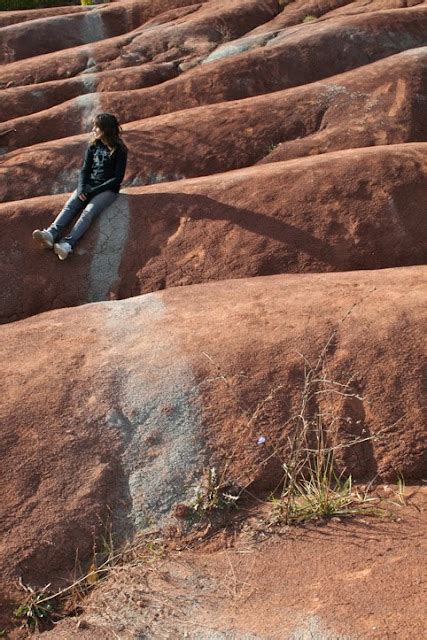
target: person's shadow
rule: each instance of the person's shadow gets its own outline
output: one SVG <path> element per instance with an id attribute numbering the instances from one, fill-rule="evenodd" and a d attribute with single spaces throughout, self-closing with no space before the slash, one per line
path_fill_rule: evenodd
<path id="1" fill-rule="evenodd" d="M 164 233 L 156 232 L 156 241 L 147 243 L 147 252 L 144 257 L 146 262 L 166 248 L 168 240 L 178 228 L 180 219 L 185 217 L 193 221 L 226 221 L 245 231 L 259 239 L 270 240 L 272 245 L 271 249 L 277 249 L 283 257 L 283 271 L 277 258 L 273 260 L 271 274 L 287 272 L 287 255 L 294 263 L 297 254 L 304 254 L 305 271 L 330 271 L 357 268 L 347 252 L 336 252 L 331 244 L 318 238 L 310 232 L 287 221 L 287 215 L 285 211 L 279 215 L 268 215 L 245 208 L 234 207 L 210 196 L 174 191 L 176 192 L 145 193 L 140 195 L 126 194 L 132 215 L 131 226 L 138 234 L 138 227 L 146 221 L 155 222 L 158 229 L 163 227 Z M 205 250 L 209 251 L 209 229 L 205 227 L 206 234 L 204 245 Z M 248 249 L 254 246 L 254 240 L 247 237 Z M 254 275 L 267 275 L 269 270 L 264 268 L 262 273 Z M 221 277 L 237 277 L 232 272 Z M 264 243 L 265 254 L 271 253 Z M 212 234 L 212 242 L 217 241 L 217 236 Z M 311 214 L 307 226 L 313 224 Z M 241 263 L 244 263 L 245 255 L 241 255 Z"/>

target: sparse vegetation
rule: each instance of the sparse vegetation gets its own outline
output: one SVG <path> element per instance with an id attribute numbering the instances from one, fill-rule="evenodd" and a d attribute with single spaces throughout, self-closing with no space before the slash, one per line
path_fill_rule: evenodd
<path id="1" fill-rule="evenodd" d="M 233 35 L 231 31 L 229 26 L 225 20 L 220 20 L 222 21 L 218 21 L 215 27 L 220 37 L 220 42 L 227 42 L 233 39 Z"/>
<path id="2" fill-rule="evenodd" d="M 356 437 L 348 442 L 335 446 L 331 444 L 334 425 L 347 418 L 343 413 L 343 401 L 350 399 L 363 400 L 351 386 L 352 378 L 345 383 L 336 382 L 328 373 L 326 362 L 328 352 L 337 332 L 333 331 L 313 367 L 303 355 L 304 365 L 304 380 L 301 395 L 300 411 L 287 422 L 290 430 L 288 454 L 283 462 L 284 476 L 280 497 L 273 499 L 273 520 L 282 522 L 287 525 L 324 517 L 339 516 L 351 516 L 368 510 L 373 513 L 372 503 L 378 500 L 354 488 L 351 475 L 344 477 L 343 473 L 338 474 L 336 470 L 335 452 L 340 449 L 352 447 L 369 440 L 373 440 L 374 436 Z M 342 321 L 349 316 L 351 309 Z"/>
<path id="3" fill-rule="evenodd" d="M 293 481 L 291 490 L 285 490 L 279 499 L 272 497 L 273 510 L 272 515 L 272 521 L 287 524 L 296 524 L 320 518 L 353 516 L 362 513 L 367 513 L 372 501 L 376 503 L 377 499 L 359 491 L 353 487 L 351 476 L 344 480 L 336 477 L 333 471 L 333 464 L 327 461 L 325 465 L 314 469 L 310 468 L 305 478 Z M 371 508 L 368 513 L 377 513 Z"/>
<path id="4" fill-rule="evenodd" d="M 80 565 L 76 561 L 76 569 L 81 575 L 65 588 L 52 593 L 49 589 L 50 584 L 38 590 L 26 585 L 20 579 L 19 584 L 26 593 L 25 599 L 17 605 L 14 614 L 19 621 L 31 631 L 42 631 L 49 627 L 54 620 L 58 620 L 71 612 L 75 612 L 83 598 L 109 574 L 113 568 L 124 565 L 128 566 L 137 564 L 153 562 L 162 556 L 164 551 L 164 539 L 155 532 L 142 532 L 135 537 L 133 541 L 124 545 L 120 550 L 116 552 L 113 538 L 111 524 L 106 525 L 106 532 L 94 546 L 93 553 L 88 570 L 84 572 L 80 572 Z"/>
<path id="5" fill-rule="evenodd" d="M 159 530 L 150 532 L 144 531 L 139 532 L 132 541 L 124 546 L 120 554 L 119 559 L 116 565 L 120 565 L 151 564 L 163 557 L 165 550 L 165 540 Z"/>
<path id="6" fill-rule="evenodd" d="M 212 467 L 207 470 L 202 481 L 196 489 L 194 498 L 190 505 L 191 509 L 196 513 L 201 514 L 208 514 L 214 511 L 235 506 L 240 496 L 236 490 L 230 487 L 230 484 L 225 482 L 219 478 L 216 468 Z"/>
<path id="7" fill-rule="evenodd" d="M 406 506 L 407 503 L 405 495 L 406 485 L 403 475 L 399 472 L 398 471 L 397 484 L 397 485 L 395 493 L 398 499 L 398 502 L 399 506 Z"/>
<path id="8" fill-rule="evenodd" d="M 56 599 L 54 595 L 49 594 L 48 590 L 50 586 L 50 583 L 40 590 L 36 590 L 29 586 L 24 584 L 20 578 L 19 584 L 26 593 L 25 599 L 18 605 L 14 612 L 15 617 L 22 623 L 22 625 L 27 627 L 32 631 L 41 631 L 46 629 L 52 621 L 53 616 L 55 611 Z"/>
<path id="9" fill-rule="evenodd" d="M 280 143 L 271 143 L 267 149 L 267 155 L 271 154 L 274 151 L 278 148 L 279 144 Z"/>
<path id="10" fill-rule="evenodd" d="M 327 367 L 327 357 L 338 330 L 354 309 L 353 305 L 330 335 L 313 366 L 301 353 L 303 370 L 300 406 L 295 415 L 291 416 L 284 426 L 288 436 L 287 446 L 277 448 L 269 444 L 265 459 L 258 462 L 258 467 L 273 457 L 281 461 L 284 473 L 279 496 L 275 490 L 272 500 L 272 521 L 289 525 L 324 517 L 337 516 L 351 516 L 361 513 L 377 514 L 382 512 L 377 506 L 379 499 L 366 491 L 361 491 L 354 486 L 352 476 L 338 471 L 336 455 L 339 450 L 350 448 L 375 439 L 379 436 L 366 435 L 361 428 L 361 434 L 334 446 L 334 434 L 341 423 L 351 421 L 345 410 L 347 404 L 361 403 L 363 399 L 354 386 L 352 377 L 344 383 L 334 380 Z M 208 512 L 219 507 L 224 495 L 223 484 L 218 479 L 216 470 L 212 468 L 199 489 L 193 509 Z M 268 421 L 265 410 L 270 402 L 284 390 L 283 385 L 277 385 L 257 406 L 251 415 L 242 406 L 242 419 L 250 431 L 261 416 Z M 232 390 L 230 383 L 210 356 L 205 354 L 217 370 L 217 380 L 221 380 Z M 252 478 L 257 476 L 256 469 L 251 469 L 246 475 L 250 480 L 241 491 L 246 491 Z M 263 436 L 262 445 L 267 440 Z M 231 457 L 225 467 L 229 466 Z"/>
<path id="11" fill-rule="evenodd" d="M 357 437 L 344 444 L 333 446 L 329 444 L 330 437 L 329 426 L 341 418 L 339 408 L 335 403 L 335 414 L 332 413 L 333 407 L 329 407 L 326 420 L 315 399 L 321 395 L 323 402 L 328 395 L 334 398 L 353 398 L 362 399 L 351 389 L 350 382 L 343 384 L 330 380 L 325 367 L 325 359 L 328 347 L 332 339 L 332 335 L 315 366 L 311 368 L 305 358 L 304 385 L 302 392 L 300 412 L 288 420 L 287 427 L 291 426 L 288 452 L 282 464 L 284 473 L 280 494 L 271 497 L 272 510 L 271 523 L 289 525 L 332 516 L 353 516 L 361 513 L 375 515 L 383 512 L 377 507 L 378 498 L 369 494 L 368 490 L 362 491 L 354 486 L 351 475 L 345 476 L 336 472 L 335 452 L 344 447 L 348 448 L 369 440 L 374 440 L 374 436 L 364 437 Z M 241 494 L 245 489 L 230 491 L 230 483 L 226 483 L 219 478 L 215 467 L 207 470 L 202 481 L 196 490 L 196 495 L 190 506 L 193 512 L 206 515 L 218 510 L 235 506 Z M 249 420 L 254 421 L 261 411 L 259 405 Z M 280 458 L 284 455 L 276 450 L 273 455 Z"/>
<path id="12" fill-rule="evenodd" d="M 317 16 L 311 15 L 312 14 L 305 16 L 302 21 L 304 23 L 310 23 L 315 21 L 318 19 Z"/>

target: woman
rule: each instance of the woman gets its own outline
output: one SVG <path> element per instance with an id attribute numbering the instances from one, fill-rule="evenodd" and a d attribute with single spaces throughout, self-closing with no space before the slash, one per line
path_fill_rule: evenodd
<path id="1" fill-rule="evenodd" d="M 125 172 L 127 157 L 127 149 L 120 136 L 120 126 L 115 116 L 108 113 L 101 113 L 96 116 L 93 122 L 92 137 L 80 172 L 78 186 L 66 203 L 64 207 L 55 220 L 47 229 L 35 230 L 32 235 L 34 240 L 45 248 L 53 249 L 60 260 L 65 260 L 73 250 L 77 242 L 87 230 L 93 221 L 104 210 L 114 202 L 118 195 Z M 78 214 L 79 216 L 69 234 L 61 240 L 62 231 Z"/>

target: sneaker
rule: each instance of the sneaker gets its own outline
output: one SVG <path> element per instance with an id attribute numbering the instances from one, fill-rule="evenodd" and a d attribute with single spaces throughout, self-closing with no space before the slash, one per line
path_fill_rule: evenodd
<path id="1" fill-rule="evenodd" d="M 65 260 L 72 251 L 72 247 L 71 246 L 68 242 L 62 241 L 54 244 L 54 251 L 60 260 Z"/>
<path id="2" fill-rule="evenodd" d="M 52 248 L 54 244 L 54 240 L 52 234 L 47 230 L 42 230 L 36 229 L 32 234 L 33 239 L 40 245 L 44 248 Z"/>

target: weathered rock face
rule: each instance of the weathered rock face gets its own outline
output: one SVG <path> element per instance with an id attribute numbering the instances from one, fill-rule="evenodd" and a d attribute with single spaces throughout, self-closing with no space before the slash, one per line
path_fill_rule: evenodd
<path id="1" fill-rule="evenodd" d="M 331 445 L 338 446 L 337 467 L 357 479 L 395 480 L 400 472 L 408 483 L 425 477 L 420 355 L 425 326 L 422 296 L 425 289 L 427 114 L 426 108 L 427 16 L 426 2 L 391 0 L 294 0 L 121 0 L 104 6 L 60 8 L 0 14 L 1 57 L 0 194 L 0 323 L 0 357 L 4 372 L 0 397 L 0 444 L 3 454 L 0 581 L 7 612 L 13 609 L 18 575 L 26 584 L 63 586 L 74 568 L 76 549 L 83 564 L 109 516 L 120 537 L 167 517 L 173 504 L 189 497 L 207 466 L 226 464 L 229 480 L 256 493 L 279 483 L 301 401 L 305 364 L 316 362 L 321 352 L 329 380 L 350 385 L 345 396 L 316 395 L 310 410 L 322 415 Z M 33 228 L 48 226 L 74 188 L 94 115 L 105 110 L 118 114 L 130 152 L 123 193 L 89 230 L 68 260 L 60 263 L 52 252 L 39 250 L 30 238 Z"/>
<path id="2" fill-rule="evenodd" d="M 133 2 L 133 6 L 116 4 L 98 9 L 75 12 L 71 14 L 58 14 L 48 17 L 46 16 L 14 24 L 4 28 L 2 33 L 3 43 L 2 55 L 0 59 L 2 64 L 6 64 L 52 52 L 81 45 L 116 36 L 139 25 L 144 18 L 140 11 L 141 5 Z"/>
<path id="3" fill-rule="evenodd" d="M 41 251 L 31 240 L 31 229 L 49 224 L 64 202 L 64 197 L 55 196 L 13 203 L 13 212 L 9 204 L 0 205 L 0 215 L 5 232 L 0 239 L 0 249 L 4 255 L 0 320 L 6 322 L 57 307 L 72 306 L 92 301 L 126 297 L 173 286 L 231 278 L 294 272 L 371 269 L 424 263 L 427 252 L 425 239 L 426 167 L 426 144 L 417 143 L 343 152 L 256 167 L 216 176 L 130 189 L 102 217 L 98 227 L 90 232 L 78 246 L 76 258 L 60 264 L 52 251 Z"/>
<path id="4" fill-rule="evenodd" d="M 346 449 L 341 464 L 358 477 L 394 479 L 398 470 L 409 480 L 421 477 L 425 469 L 422 436 L 421 344 L 423 339 L 425 267 L 347 273 L 295 275 L 235 280 L 167 290 L 128 300 L 52 312 L 2 327 L 3 388 L 1 398 L 3 469 L 8 482 L 3 486 L 1 530 L 5 540 L 0 557 L 3 581 L 21 574 L 30 583 L 59 579 L 73 567 L 76 546 L 83 557 L 92 545 L 91 532 L 99 529 L 109 506 L 118 530 L 128 532 L 130 525 L 142 526 L 167 514 L 173 503 L 188 496 L 206 465 L 227 463 L 229 478 L 242 486 L 253 483 L 270 487 L 280 473 L 280 461 L 285 455 L 290 418 L 300 407 L 304 365 L 301 354 L 314 363 L 334 332 L 325 360 L 327 375 L 336 382 L 347 383 L 357 396 L 343 401 L 330 436 L 336 444 L 367 437 L 367 441 Z M 329 403 L 321 400 L 318 409 L 328 415 Z M 255 444 L 260 433 L 266 437 L 265 448 Z"/>
<path id="5" fill-rule="evenodd" d="M 340 73 L 407 49 L 419 47 L 426 44 L 427 9 L 415 9 L 376 14 L 376 21 L 370 17 L 339 18 L 344 24 L 318 25 L 305 25 L 289 36 L 276 36 L 270 45 L 250 51 L 236 61 L 234 55 L 223 57 L 213 64 L 204 65 L 167 83 L 161 88 L 136 89 L 130 92 L 96 93 L 97 81 L 91 72 L 86 78 L 89 95 L 80 97 L 56 107 L 52 111 L 33 114 L 10 120 L 0 128 L 8 149 L 24 145 L 22 135 L 26 145 L 79 133 L 82 128 L 82 122 L 98 111 L 109 111 L 120 113 L 123 123 L 199 105 L 244 98 L 304 84 Z M 70 69 L 68 75 L 80 74 L 87 64 L 89 54 L 85 48 L 80 53 L 75 68 Z M 152 56 L 139 62 L 170 62 L 174 56 Z M 4 75 L 0 79 L 3 83 L 16 82 L 16 71 L 9 77 L 7 69 L 13 65 L 6 65 Z M 52 78 L 38 76 L 32 82 L 43 82 Z M 212 17 L 208 15 L 205 19 L 207 29 L 211 23 Z M 43 67 L 40 60 L 36 67 L 38 75 Z M 335 49 L 342 50 L 342 55 L 333 57 Z M 103 71 L 105 67 L 96 63 L 97 69 Z M 64 62 L 71 64 L 69 53 Z M 55 55 L 55 70 L 58 63 L 58 55 Z M 25 70 L 27 81 L 30 70 Z M 89 59 L 97 60 L 95 53 Z M 117 44 L 116 51 L 122 46 Z"/>
<path id="6" fill-rule="evenodd" d="M 0 77 L 4 81 L 12 81 L 14 85 L 36 83 L 68 77 L 85 71 L 94 72 L 143 64 L 150 61 L 161 62 L 177 59 L 189 61 L 198 56 L 206 56 L 219 43 L 231 37 L 236 37 L 276 15 L 279 9 L 276 0 L 264 0 L 260 3 L 255 0 L 217 0 L 213 2 L 199 2 L 179 0 L 168 5 L 181 8 L 165 12 L 167 5 L 158 1 L 150 8 L 151 3 L 145 1 L 142 5 L 143 10 L 137 19 L 142 25 L 135 30 L 134 23 L 129 24 L 127 35 L 111 37 L 104 27 L 106 18 L 117 10 L 116 3 L 107 8 L 105 15 L 100 8 L 89 14 L 89 18 L 100 23 L 98 42 L 94 42 L 93 31 L 88 33 L 81 29 L 78 38 L 87 43 L 75 47 L 73 51 L 60 51 L 54 57 L 46 55 L 36 56 L 9 64 Z M 160 19 L 152 21 L 147 18 L 162 12 Z M 73 18 L 79 21 L 83 18 L 79 15 Z M 129 10 L 129 5 L 125 1 L 125 10 Z M 6 28 L 17 30 L 18 26 Z M 135 2 L 137 8 L 142 3 Z"/>
<path id="7" fill-rule="evenodd" d="M 427 66 L 427 47 L 399 54 L 370 65 L 369 75 L 364 68 L 303 87 L 252 98 L 190 109 L 141 121 L 125 127 L 125 138 L 130 150 L 131 161 L 127 174 L 127 184 L 142 184 L 215 173 L 250 165 L 334 151 L 340 149 L 427 140 L 427 101 L 421 100 Z M 23 148 L 4 156 L 4 169 L 7 176 L 19 176 L 19 182 L 11 179 L 4 182 L 3 200 L 12 200 L 51 193 L 53 184 L 56 191 L 71 188 L 75 181 L 87 135 L 27 147 L 26 136 L 31 135 L 31 126 L 21 126 L 12 139 L 17 145 L 20 140 Z M 33 180 L 38 172 L 46 180 Z M 53 131 L 47 128 L 47 135 L 53 135 Z"/>
<path id="8" fill-rule="evenodd" d="M 119 76 L 116 70 L 105 71 L 91 74 L 83 73 L 68 79 L 44 82 L 34 85 L 10 87 L 3 92 L 1 118 L 5 121 L 48 109 L 57 104 L 79 98 L 77 102 L 83 105 L 86 99 L 86 104 L 90 104 L 91 98 L 84 95 L 98 92 L 131 90 L 159 84 L 179 75 L 179 70 L 175 62 L 165 62 L 163 63 L 147 63 L 141 67 L 130 67 L 122 69 Z M 9 146 L 14 144 L 11 136 L 4 140 Z M 23 130 L 19 127 L 20 136 Z M 18 133 L 18 129 L 14 133 Z"/>

